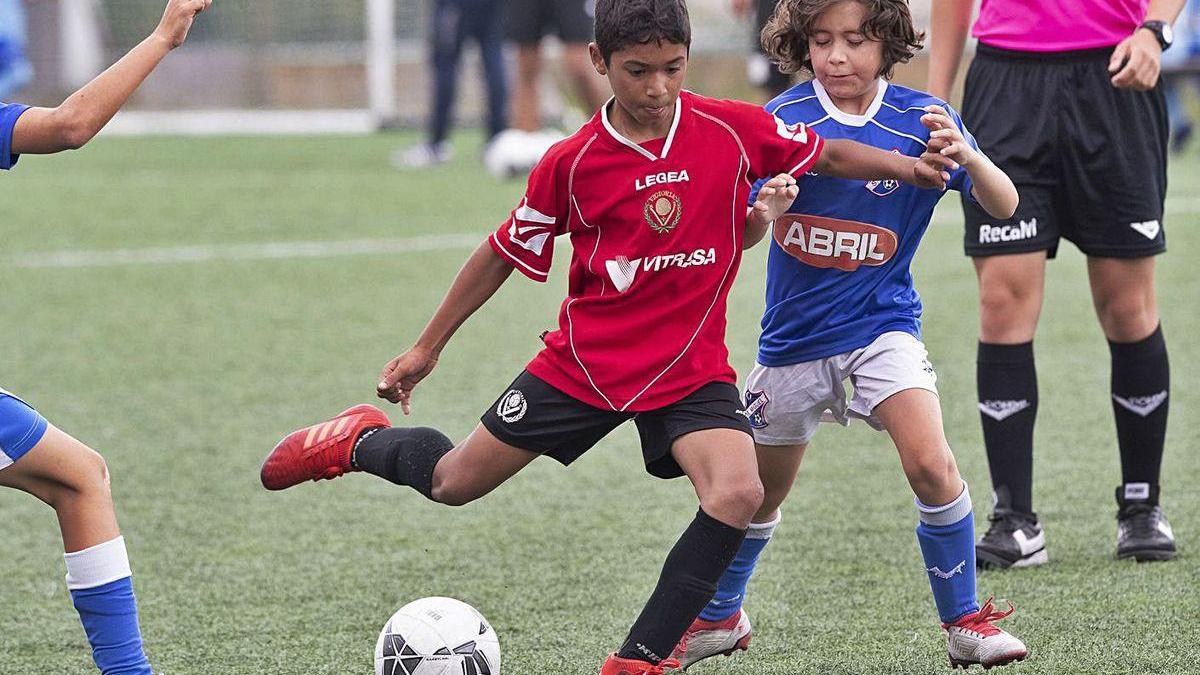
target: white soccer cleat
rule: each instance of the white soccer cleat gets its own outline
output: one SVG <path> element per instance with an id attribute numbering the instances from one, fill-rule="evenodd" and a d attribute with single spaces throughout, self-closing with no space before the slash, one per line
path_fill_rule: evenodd
<path id="1" fill-rule="evenodd" d="M 996 627 L 993 623 L 1008 616 L 1015 611 L 1011 603 L 1007 612 L 996 611 L 990 598 L 977 613 L 964 616 L 954 623 L 942 625 L 948 634 L 948 652 L 951 667 L 966 669 L 975 664 L 980 664 L 986 669 L 1023 660 L 1028 656 L 1028 649 L 1018 638 Z"/>
<path id="2" fill-rule="evenodd" d="M 715 622 L 696 619 L 682 638 L 671 656 L 680 662 L 681 668 L 685 670 L 701 660 L 722 655 L 728 656 L 738 651 L 747 651 L 751 638 L 751 624 L 747 615 L 742 609 L 738 613 L 724 620 Z"/>

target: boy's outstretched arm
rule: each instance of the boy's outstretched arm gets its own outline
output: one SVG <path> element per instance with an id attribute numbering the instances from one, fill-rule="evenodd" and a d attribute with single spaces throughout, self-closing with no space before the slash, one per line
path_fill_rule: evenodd
<path id="1" fill-rule="evenodd" d="M 195 17 L 211 5 L 212 0 L 170 0 L 156 30 L 117 62 L 55 108 L 32 108 L 21 115 L 13 130 L 12 154 L 49 154 L 82 147 L 105 126 L 146 78 L 170 51 L 184 42 Z"/>
<path id="2" fill-rule="evenodd" d="M 972 183 L 971 193 L 978 203 L 994 218 L 1005 219 L 1012 217 L 1019 203 L 1018 193 L 1011 179 L 985 155 L 972 147 L 947 112 L 940 106 L 932 105 L 925 108 L 926 113 L 921 119 L 923 124 L 931 130 L 928 153 L 949 159 L 948 169 L 955 170 L 961 167 L 967 171 Z"/>
<path id="3" fill-rule="evenodd" d="M 897 153 L 890 152 L 845 139 L 826 139 L 822 155 L 813 166 L 813 170 L 822 175 L 833 177 L 860 180 L 897 180 L 927 189 L 944 189 L 951 176 L 926 157 L 918 159 Z"/>
<path id="4" fill-rule="evenodd" d="M 383 369 L 377 388 L 377 395 L 393 403 L 401 403 L 404 414 L 409 414 L 411 409 L 411 394 L 416 385 L 433 370 L 442 350 L 459 327 L 494 294 L 513 272 L 513 266 L 497 254 L 486 240 L 478 247 L 459 272 L 442 302 L 412 348 L 388 362 Z"/>

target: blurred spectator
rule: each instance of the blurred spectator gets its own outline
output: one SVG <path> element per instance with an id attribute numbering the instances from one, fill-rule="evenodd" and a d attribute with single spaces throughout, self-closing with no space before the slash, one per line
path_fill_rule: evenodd
<path id="1" fill-rule="evenodd" d="M 26 29 L 24 10 L 20 0 L 0 0 L 0 100 L 5 100 L 32 80 L 32 68 L 25 55 Z"/>
<path id="2" fill-rule="evenodd" d="M 761 44 L 761 31 L 775 10 L 778 0 L 731 0 L 731 6 L 735 15 L 744 19 L 754 10 L 755 28 L 752 38 L 753 54 L 748 57 L 747 68 L 750 82 L 761 90 L 766 100 L 771 100 L 791 86 L 791 78 L 782 72 L 768 57 Z"/>
<path id="3" fill-rule="evenodd" d="M 1174 152 L 1180 152 L 1186 147 L 1194 132 L 1195 123 L 1185 95 L 1189 90 L 1196 95 L 1200 95 L 1200 1 L 1189 0 L 1174 26 L 1175 48 L 1164 52 L 1162 59 L 1164 85 L 1170 129 L 1171 147 Z"/>
<path id="4" fill-rule="evenodd" d="M 605 104 L 609 96 L 607 86 L 603 78 L 597 74 L 591 63 L 588 46 L 593 37 L 595 0 L 509 0 L 509 37 L 518 46 L 517 75 L 513 101 L 513 123 L 516 128 L 528 132 L 537 132 L 541 126 L 538 85 L 542 64 L 540 45 L 543 37 L 553 31 L 564 44 L 563 64 L 573 83 L 579 102 L 589 116 Z"/>
<path id="5" fill-rule="evenodd" d="M 427 140 L 398 154 L 395 163 L 402 168 L 424 168 L 442 163 L 450 158 L 452 152 L 447 140 L 453 121 L 459 69 L 463 48 L 469 38 L 479 45 L 488 100 L 487 128 L 489 141 L 507 127 L 507 102 L 508 94 L 503 49 L 504 38 L 503 23 L 504 0 L 436 0 L 430 34 L 430 60 L 433 70 L 434 95 Z"/>

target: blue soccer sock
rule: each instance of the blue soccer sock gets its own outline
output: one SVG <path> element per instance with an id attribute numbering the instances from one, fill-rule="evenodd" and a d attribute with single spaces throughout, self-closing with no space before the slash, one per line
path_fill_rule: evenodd
<path id="1" fill-rule="evenodd" d="M 143 650 L 128 558 L 123 536 L 78 552 L 65 554 L 67 570 L 67 585 L 92 649 L 95 663 L 103 675 L 154 675 Z"/>
<path id="2" fill-rule="evenodd" d="M 929 506 L 916 499 L 920 520 L 916 532 L 940 619 L 946 624 L 979 610 L 976 594 L 976 568 L 973 513 L 968 489 L 964 483 L 962 493 L 951 503 L 940 506 Z"/>
<path id="3" fill-rule="evenodd" d="M 741 546 L 733 561 L 719 581 L 717 591 L 713 598 L 701 613 L 699 618 L 706 621 L 721 621 L 735 615 L 742 607 L 748 583 L 754 571 L 761 554 L 769 542 L 781 519 L 779 514 L 773 520 L 767 523 L 751 523 Z"/>

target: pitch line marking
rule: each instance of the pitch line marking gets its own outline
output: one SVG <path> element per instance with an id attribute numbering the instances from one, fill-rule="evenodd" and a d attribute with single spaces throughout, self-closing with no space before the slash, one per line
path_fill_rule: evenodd
<path id="1" fill-rule="evenodd" d="M 431 235 L 406 238 L 317 241 L 275 242 L 249 244 L 205 245 L 105 250 L 69 250 L 27 254 L 11 257 L 8 263 L 14 267 L 29 269 L 62 268 L 84 268 L 236 261 L 308 259 L 351 256 L 388 255 L 473 248 L 485 239 L 485 233 L 464 234 Z"/>

